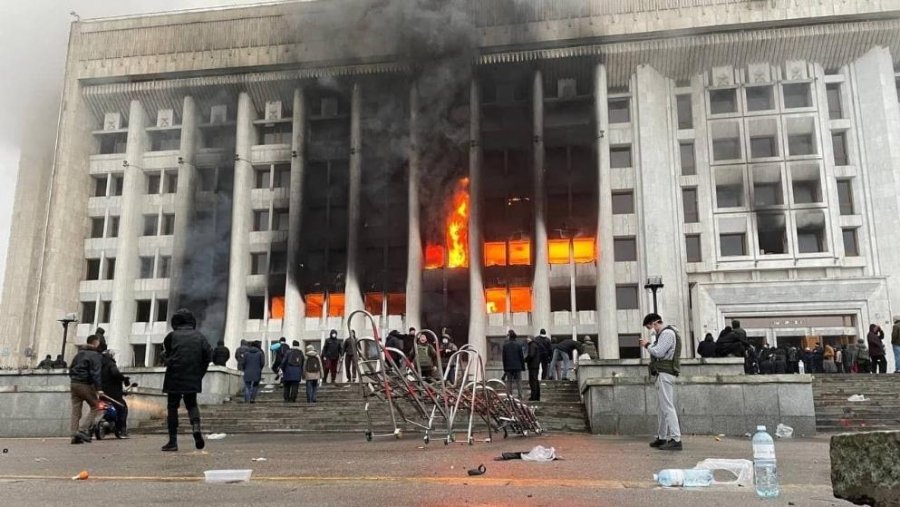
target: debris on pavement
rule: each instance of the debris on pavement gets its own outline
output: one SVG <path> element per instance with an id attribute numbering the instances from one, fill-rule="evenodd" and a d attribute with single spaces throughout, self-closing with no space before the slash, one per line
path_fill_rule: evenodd
<path id="1" fill-rule="evenodd" d="M 792 438 L 793 432 L 793 428 L 784 424 L 779 423 L 776 428 L 776 437 L 781 438 Z"/>
<path id="2" fill-rule="evenodd" d="M 863 395 L 861 394 L 855 394 L 848 397 L 847 401 L 854 402 L 856 402 L 871 401 Z"/>
<path id="3" fill-rule="evenodd" d="M 263 462 L 267 461 L 267 458 L 261 457 L 257 457 L 259 458 L 252 458 L 251 461 L 258 462 Z"/>
<path id="4" fill-rule="evenodd" d="M 504 452 L 498 457 L 494 458 L 495 461 L 500 461 L 520 459 L 527 461 L 545 462 L 559 459 L 555 453 L 555 449 L 552 447 L 547 448 L 539 445 L 534 447 L 531 451 L 513 452 Z"/>
<path id="5" fill-rule="evenodd" d="M 228 435 L 225 433 L 212 433 L 214 434 L 209 434 L 206 439 L 213 440 L 219 440 L 223 439 Z"/>
<path id="6" fill-rule="evenodd" d="M 477 468 L 468 470 L 468 475 L 471 476 L 483 475 L 486 471 L 486 467 L 482 464 L 477 467 Z"/>
<path id="7" fill-rule="evenodd" d="M 84 470 L 80 472 L 77 475 L 72 477 L 72 480 L 87 480 L 89 477 L 89 472 Z"/>

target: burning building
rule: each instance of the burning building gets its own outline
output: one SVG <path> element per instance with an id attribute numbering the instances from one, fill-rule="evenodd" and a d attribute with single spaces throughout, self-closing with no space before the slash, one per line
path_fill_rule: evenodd
<path id="1" fill-rule="evenodd" d="M 20 188 L 15 209 L 30 210 L 14 227 L 0 321 L 1 365 L 19 365 L 26 350 L 38 357 L 56 351 L 59 315 L 77 311 L 77 341 L 101 325 L 125 364 L 153 364 L 173 310 L 191 306 L 211 336 L 222 336 L 233 350 L 240 339 L 300 339 L 314 344 L 359 308 L 375 314 L 382 328 L 447 328 L 455 340 L 491 352 L 506 332 L 591 335 L 603 358 L 638 357 L 641 315 L 654 307 L 643 281 L 660 275 L 659 312 L 695 340 L 739 317 L 753 340 L 783 344 L 817 340 L 838 343 L 860 336 L 869 322 L 885 324 L 900 299 L 900 238 L 892 229 L 900 212 L 900 109 L 897 98 L 900 9 L 895 3 L 855 0 L 833 3 L 735 0 L 581 1 L 572 0 L 321 0 L 73 23 L 55 164 L 45 169 L 49 186 Z"/>

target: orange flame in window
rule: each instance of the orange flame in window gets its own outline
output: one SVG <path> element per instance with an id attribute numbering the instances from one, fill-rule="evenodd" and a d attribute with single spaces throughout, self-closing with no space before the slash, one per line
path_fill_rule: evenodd
<path id="1" fill-rule="evenodd" d="M 468 227 L 469 205 L 468 178 L 463 178 L 458 184 L 453 197 L 453 204 L 451 212 L 447 219 L 446 241 L 448 254 L 447 263 L 447 268 L 467 267 L 469 262 L 468 241 Z"/>

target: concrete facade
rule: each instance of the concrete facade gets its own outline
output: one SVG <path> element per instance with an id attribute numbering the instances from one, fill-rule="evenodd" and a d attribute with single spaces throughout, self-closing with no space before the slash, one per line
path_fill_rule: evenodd
<path id="1" fill-rule="evenodd" d="M 527 335 L 543 327 L 555 335 L 590 334 L 604 359 L 637 357 L 641 315 L 653 309 L 645 278 L 663 277 L 658 306 L 665 319 L 685 331 L 685 356 L 692 356 L 698 340 L 740 317 L 752 338 L 772 344 L 814 340 L 839 343 L 864 335 L 870 322 L 886 327 L 900 300 L 899 238 L 892 230 L 900 209 L 900 184 L 893 168 L 900 164 L 900 125 L 896 63 L 900 57 L 900 1 L 776 2 L 658 0 L 654 3 L 545 1 L 543 9 L 511 9 L 499 0 L 470 2 L 454 1 L 472 44 L 447 116 L 464 126 L 453 139 L 469 183 L 469 267 L 442 270 L 444 307 L 456 290 L 468 299 L 462 335 L 494 361 L 496 345 L 508 327 Z M 448 199 L 435 180 L 426 138 L 437 102 L 429 89 L 428 61 L 411 60 L 402 43 L 415 34 L 351 22 L 358 17 L 390 20 L 392 1 L 361 11 L 363 2 L 319 1 L 77 22 L 73 24 L 58 145 L 47 189 L 17 194 L 16 212 L 33 234 L 13 234 L 0 317 L 0 366 L 18 367 L 59 350 L 59 317 L 73 311 L 80 316 L 75 342 L 103 325 L 122 364 L 152 365 L 176 304 L 202 309 L 204 326 L 234 350 L 241 339 L 277 340 L 280 335 L 316 344 L 356 308 L 372 309 L 381 330 L 443 325 L 419 299 L 434 292 L 422 250 L 430 240 L 423 207 Z M 496 217 L 499 199 L 528 218 L 520 230 Z M 504 266 L 486 265 L 485 243 L 500 244 L 511 260 Z M 501 311 L 486 311 L 486 289 L 505 295 Z M 400 177 L 382 192 L 377 176 L 398 168 Z M 526 242 L 525 265 L 512 265 L 513 247 Z M 577 258 L 574 240 L 593 244 L 593 254 Z M 566 244 L 570 259 L 554 259 L 552 247 Z M 388 154 L 375 150 L 390 140 L 399 146 Z M 375 206 L 400 194 L 402 206 Z M 49 199 L 46 215 L 34 202 Z M 388 122 L 384 104 L 396 104 Z"/>

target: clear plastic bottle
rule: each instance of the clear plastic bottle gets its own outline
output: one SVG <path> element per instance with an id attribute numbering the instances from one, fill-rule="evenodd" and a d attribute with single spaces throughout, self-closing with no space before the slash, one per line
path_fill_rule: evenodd
<path id="1" fill-rule="evenodd" d="M 687 487 L 703 487 L 708 486 L 712 483 L 713 479 L 712 471 L 701 469 L 664 469 L 654 475 L 654 480 L 664 487 L 676 487 L 680 486 Z"/>
<path id="2" fill-rule="evenodd" d="M 752 443 L 754 468 L 754 483 L 756 491 L 759 497 L 766 498 L 770 498 L 779 496 L 779 489 L 774 442 L 771 436 L 768 434 L 764 425 L 759 425 L 755 434 L 752 439 Z"/>

